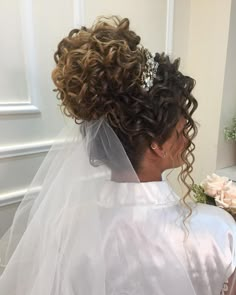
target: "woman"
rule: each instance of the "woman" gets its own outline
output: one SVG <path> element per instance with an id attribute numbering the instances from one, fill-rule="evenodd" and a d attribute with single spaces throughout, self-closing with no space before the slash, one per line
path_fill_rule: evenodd
<path id="1" fill-rule="evenodd" d="M 12 228 L 6 236 L 9 245 L 5 259 L 6 268 L 0 280 L 0 293 L 21 295 L 54 294 L 62 295 L 119 294 L 174 294 L 219 295 L 223 288 L 228 289 L 225 294 L 234 294 L 233 274 L 235 267 L 235 224 L 231 216 L 222 210 L 211 206 L 194 204 L 189 197 L 192 183 L 191 173 L 194 160 L 194 145 L 192 141 L 198 131 L 192 116 L 198 103 L 191 93 L 195 81 L 179 71 L 179 59 L 171 63 L 168 56 L 157 54 L 153 55 L 139 44 L 141 39 L 129 28 L 129 19 L 100 19 L 91 27 L 73 31 L 59 43 L 55 57 L 56 67 L 52 75 L 58 96 L 65 114 L 73 118 L 77 124 L 65 130 L 61 137 L 64 141 L 57 142 L 40 169 L 29 191 L 17 212 Z M 174 193 L 166 181 L 162 181 L 162 173 L 167 169 L 181 167 L 180 177 L 188 192 L 180 198 Z M 230 278 L 229 285 L 223 283 Z M 32 189 L 41 186 L 38 191 Z"/>

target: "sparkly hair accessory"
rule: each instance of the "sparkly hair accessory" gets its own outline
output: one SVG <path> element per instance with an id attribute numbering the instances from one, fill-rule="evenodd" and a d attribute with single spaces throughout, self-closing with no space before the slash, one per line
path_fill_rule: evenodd
<path id="1" fill-rule="evenodd" d="M 145 90 L 149 91 L 150 89 L 153 85 L 153 81 L 156 77 L 156 74 L 159 63 L 154 60 L 154 56 L 146 49 L 145 48 L 146 63 L 144 71 L 143 71 L 141 80 L 142 82 L 142 86 Z"/>

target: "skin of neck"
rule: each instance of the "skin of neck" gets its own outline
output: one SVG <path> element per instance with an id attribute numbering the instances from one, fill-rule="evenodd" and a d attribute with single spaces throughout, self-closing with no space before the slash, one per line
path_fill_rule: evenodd
<path id="1" fill-rule="evenodd" d="M 161 149 L 159 149 L 159 153 L 156 149 L 155 152 L 151 147 L 147 148 L 144 154 L 140 164 L 137 173 L 136 171 L 137 176 L 138 177 L 134 176 L 134 172 L 129 173 L 126 171 L 118 172 L 112 171 L 112 180 L 118 182 L 138 182 L 136 181 L 145 182 L 162 181 L 162 173 L 166 170 L 172 168 L 176 168 L 173 164 L 173 162 L 169 154 L 167 157 L 162 157 L 163 153 Z"/>
<path id="2" fill-rule="evenodd" d="M 161 181 L 162 181 L 162 173 L 167 169 L 165 163 L 162 158 L 159 157 L 150 150 L 152 149 L 147 149 L 145 153 L 138 172 L 138 176 L 140 181 L 142 182 Z"/>

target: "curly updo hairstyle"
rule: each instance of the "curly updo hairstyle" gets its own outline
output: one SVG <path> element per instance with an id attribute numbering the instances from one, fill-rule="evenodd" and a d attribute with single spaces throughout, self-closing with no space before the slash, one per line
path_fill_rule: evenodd
<path id="1" fill-rule="evenodd" d="M 184 164 L 179 177 L 187 187 L 189 192 L 193 181 L 190 174 L 194 160 L 193 151 L 195 147 L 192 141 L 197 131 L 196 125 L 192 118 L 193 113 L 197 107 L 197 102 L 191 93 L 195 83 L 193 79 L 182 74 L 179 70 L 179 58 L 172 63 L 167 55 L 155 53 L 155 61 L 159 64 L 153 86 L 147 91 L 142 86 L 142 74 L 145 69 L 146 59 L 145 50 L 140 44 L 140 37 L 129 29 L 129 20 L 116 17 L 101 18 L 90 28 L 73 29 L 59 44 L 54 56 L 56 63 L 56 67 L 51 75 L 56 86 L 57 96 L 66 115 L 74 118 L 76 122 L 89 121 L 104 118 L 113 129 L 119 138 L 134 168 L 138 174 L 141 161 L 147 148 L 155 140 L 161 145 L 169 138 L 180 118 L 184 116 L 187 121 L 183 131 L 187 142 L 186 150 L 181 154 Z"/>

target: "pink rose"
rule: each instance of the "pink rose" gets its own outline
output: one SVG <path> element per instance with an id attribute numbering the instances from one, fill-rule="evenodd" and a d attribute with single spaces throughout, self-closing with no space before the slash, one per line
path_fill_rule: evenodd
<path id="1" fill-rule="evenodd" d="M 227 185 L 227 189 L 226 190 L 222 190 L 220 194 L 218 194 L 215 198 L 216 205 L 220 207 L 230 209 L 231 212 L 236 212 L 236 186 L 231 182 Z"/>
<path id="2" fill-rule="evenodd" d="M 215 197 L 229 190 L 230 184 L 231 186 L 232 181 L 228 181 L 230 180 L 226 177 L 222 177 L 215 174 L 210 175 L 212 176 L 207 176 L 207 177 L 201 184 L 201 185 L 203 188 L 205 193 L 210 196 L 213 197 Z"/>
<path id="3" fill-rule="evenodd" d="M 226 190 L 224 194 L 225 198 L 230 198 L 235 205 L 236 205 L 236 185 L 233 184 L 232 183 L 227 191 Z"/>

